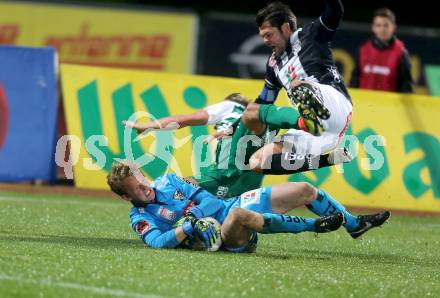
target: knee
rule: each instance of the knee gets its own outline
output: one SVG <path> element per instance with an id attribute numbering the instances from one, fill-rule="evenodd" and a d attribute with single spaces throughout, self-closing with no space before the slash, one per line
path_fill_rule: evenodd
<path id="1" fill-rule="evenodd" d="M 237 224 L 246 225 L 251 219 L 248 213 L 245 209 L 241 208 L 234 208 L 229 212 L 228 217 L 230 217 L 230 221 L 235 224 Z"/>
<path id="2" fill-rule="evenodd" d="M 299 185 L 299 191 L 300 195 L 304 200 L 306 204 L 309 204 L 310 203 L 316 198 L 317 194 L 317 190 L 314 186 L 309 183 L 305 182 L 300 182 Z"/>

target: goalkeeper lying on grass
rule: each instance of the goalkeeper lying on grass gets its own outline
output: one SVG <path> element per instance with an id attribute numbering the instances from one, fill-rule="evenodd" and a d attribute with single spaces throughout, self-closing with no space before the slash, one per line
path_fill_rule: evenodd
<path id="1" fill-rule="evenodd" d="M 362 216 L 356 217 L 347 212 L 344 207 L 323 190 L 318 190 L 309 184 L 304 182 L 296 183 L 291 182 L 257 189 L 226 200 L 222 200 L 214 196 L 202 188 L 173 174 L 168 174 L 161 176 L 151 183 L 145 178 L 136 165 L 128 161 L 122 161 L 113 163 L 112 169 L 107 178 L 110 188 L 123 199 L 131 202 L 133 206 L 130 211 L 130 219 L 132 227 L 147 245 L 154 248 L 172 248 L 179 247 L 186 238 L 197 238 L 204 242 L 206 248 L 210 248 L 216 239 L 213 226 L 200 222 L 201 218 L 212 217 L 221 223 L 221 236 L 223 244 L 223 249 L 235 252 L 249 252 L 255 249 L 257 241 L 257 233 L 298 233 L 307 231 L 321 233 L 333 231 L 344 225 L 354 239 L 372 227 L 382 225 L 389 217 L 389 211 L 372 216 Z M 320 217 L 316 219 L 285 215 L 290 210 L 305 205 Z M 174 227 L 179 221 L 184 223 L 180 226 Z"/>

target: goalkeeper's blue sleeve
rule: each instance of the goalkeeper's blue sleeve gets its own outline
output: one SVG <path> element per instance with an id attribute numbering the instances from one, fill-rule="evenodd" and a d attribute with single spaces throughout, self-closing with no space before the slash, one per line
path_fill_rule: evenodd
<path id="1" fill-rule="evenodd" d="M 132 227 L 135 231 L 141 238 L 144 243 L 153 248 L 173 248 L 179 245 L 180 242 L 176 239 L 176 234 L 175 229 L 167 230 L 169 231 L 164 232 L 156 225 L 155 221 L 150 218 L 145 214 L 136 214 L 135 211 L 137 210 L 132 210 L 132 214 L 131 218 L 132 222 Z"/>
<path id="2" fill-rule="evenodd" d="M 222 200 L 203 189 L 200 189 L 191 199 L 197 206 L 190 209 L 189 211 L 194 214 L 198 218 L 215 216 L 214 215 L 218 212 L 224 208 L 224 204 Z M 200 212 L 197 214 L 195 213 Z"/>
<path id="3" fill-rule="evenodd" d="M 199 186 L 194 184 L 187 180 L 183 178 L 179 177 L 174 174 L 168 174 L 168 176 L 173 185 L 186 196 L 190 198 L 197 206 L 190 209 L 189 211 L 198 218 L 214 216 L 213 215 L 223 208 L 224 205 L 221 199 L 213 195 Z"/>
<path id="4" fill-rule="evenodd" d="M 169 231 L 163 233 L 158 229 L 154 229 L 141 236 L 144 243 L 153 248 L 174 248 L 180 244 L 180 243 L 176 238 L 176 234 L 175 229 L 173 229 Z"/>

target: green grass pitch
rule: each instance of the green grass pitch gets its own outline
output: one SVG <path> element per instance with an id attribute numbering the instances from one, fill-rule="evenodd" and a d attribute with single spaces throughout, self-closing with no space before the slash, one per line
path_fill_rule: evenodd
<path id="1" fill-rule="evenodd" d="M 316 236 L 310 232 L 297 235 L 280 234 L 260 236 L 259 246 L 255 254 L 210 253 L 185 250 L 155 250 L 147 248 L 130 229 L 128 217 L 129 204 L 121 200 L 53 195 L 9 193 L 3 192 L 0 196 L 0 297 L 348 297 L 435 297 L 440 295 L 440 218 L 425 218 L 392 216 L 389 224 L 381 229 L 374 229 L 367 233 L 361 241 L 351 239 L 343 228 L 334 233 Z M 305 211 L 299 211 L 300 215 L 313 216 Z"/>

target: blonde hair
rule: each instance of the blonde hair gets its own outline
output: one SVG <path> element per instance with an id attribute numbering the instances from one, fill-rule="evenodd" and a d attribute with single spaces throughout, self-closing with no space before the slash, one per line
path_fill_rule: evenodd
<path id="1" fill-rule="evenodd" d="M 123 161 L 115 161 L 112 165 L 111 171 L 110 172 L 107 176 L 107 183 L 110 187 L 112 191 L 120 196 L 122 196 L 126 194 L 125 189 L 124 191 L 123 183 L 124 179 L 129 178 L 127 177 L 133 176 L 133 174 L 128 163 L 127 163 Z"/>

